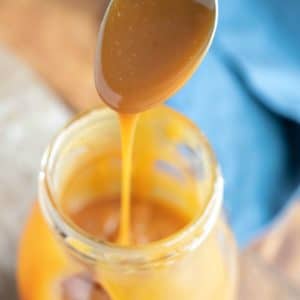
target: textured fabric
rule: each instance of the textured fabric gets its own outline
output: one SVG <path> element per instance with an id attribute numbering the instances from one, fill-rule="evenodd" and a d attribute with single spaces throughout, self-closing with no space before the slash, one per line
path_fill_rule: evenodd
<path id="1" fill-rule="evenodd" d="M 288 0 L 284 1 L 274 0 L 263 1 L 259 0 L 223 0 L 220 4 L 220 15 L 218 31 L 212 48 L 199 69 L 185 87 L 167 103 L 191 118 L 204 132 L 212 143 L 224 174 L 225 182 L 225 207 L 231 223 L 241 245 L 245 245 L 268 225 L 292 197 L 300 181 L 298 177 L 300 150 L 300 2 L 296 0 Z"/>

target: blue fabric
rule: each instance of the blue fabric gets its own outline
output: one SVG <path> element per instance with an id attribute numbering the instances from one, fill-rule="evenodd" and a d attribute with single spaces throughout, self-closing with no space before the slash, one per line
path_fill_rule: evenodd
<path id="1" fill-rule="evenodd" d="M 185 87 L 167 103 L 188 116 L 206 133 L 214 148 L 221 165 L 225 179 L 225 207 L 237 237 L 241 245 L 245 245 L 265 228 L 274 218 L 291 198 L 299 183 L 300 129 L 300 0 L 294 0 L 242 0 L 222 0 L 220 4 L 220 15 L 218 31 L 212 48 L 199 69 Z"/>

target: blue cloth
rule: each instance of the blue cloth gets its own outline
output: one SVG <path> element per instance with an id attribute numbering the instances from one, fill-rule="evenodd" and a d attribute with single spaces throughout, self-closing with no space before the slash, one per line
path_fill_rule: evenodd
<path id="1" fill-rule="evenodd" d="M 218 31 L 212 48 L 201 66 L 184 88 L 168 101 L 169 105 L 187 115 L 206 133 L 214 148 L 221 165 L 225 180 L 225 207 L 240 245 L 245 245 L 266 227 L 290 200 L 299 183 L 300 129 L 300 0 L 267 0 L 222 0 L 220 4 L 220 15 Z"/>

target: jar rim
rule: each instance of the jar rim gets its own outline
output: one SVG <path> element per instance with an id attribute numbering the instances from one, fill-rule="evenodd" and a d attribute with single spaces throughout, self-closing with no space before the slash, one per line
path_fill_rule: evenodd
<path id="1" fill-rule="evenodd" d="M 143 245 L 123 246 L 93 238 L 78 228 L 60 212 L 55 203 L 48 180 L 47 175 L 52 152 L 58 147 L 57 143 L 61 140 L 63 133 L 76 123 L 80 119 L 84 118 L 95 111 L 106 110 L 110 109 L 105 107 L 95 108 L 82 113 L 69 122 L 56 136 L 45 152 L 42 161 L 39 176 L 39 200 L 44 216 L 50 225 L 73 253 L 83 259 L 93 262 L 114 265 L 120 265 L 125 266 L 129 264 L 139 266 L 170 261 L 187 251 L 190 251 L 200 246 L 212 230 L 220 214 L 223 197 L 223 178 L 219 167 L 216 162 L 213 151 L 206 138 L 193 122 L 184 117 L 179 113 L 165 106 L 164 109 L 169 110 L 176 114 L 182 120 L 196 129 L 196 133 L 203 143 L 203 146 L 212 158 L 213 181 L 212 188 L 208 197 L 204 210 L 180 230 L 171 235 L 166 238 Z"/>

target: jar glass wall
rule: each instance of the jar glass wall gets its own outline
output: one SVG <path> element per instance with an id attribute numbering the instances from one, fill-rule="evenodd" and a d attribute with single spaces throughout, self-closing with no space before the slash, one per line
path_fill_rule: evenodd
<path id="1" fill-rule="evenodd" d="M 176 209 L 189 220 L 185 226 L 169 236 L 154 242 L 148 242 L 147 236 L 139 235 L 135 244 L 129 247 L 121 247 L 114 243 L 95 237 L 75 224 L 69 216 L 80 207 L 96 199 L 99 205 L 105 205 L 104 201 L 120 198 L 120 181 L 121 157 L 119 124 L 116 113 L 106 108 L 95 109 L 79 116 L 63 129 L 49 147 L 44 156 L 39 179 L 39 203 L 34 208 L 24 232 L 20 247 L 18 276 L 21 299 L 26 300 L 74 300 L 97 299 L 130 300 L 137 299 L 174 300 L 189 299 L 230 300 L 234 299 L 236 283 L 236 250 L 234 241 L 222 215 L 223 180 L 211 149 L 206 139 L 190 121 L 171 109 L 161 106 L 143 114 L 138 124 L 133 156 L 132 199 L 143 199 L 143 201 L 154 201 L 170 209 Z M 153 230 L 160 230 L 165 224 L 158 224 L 153 218 Z"/>

